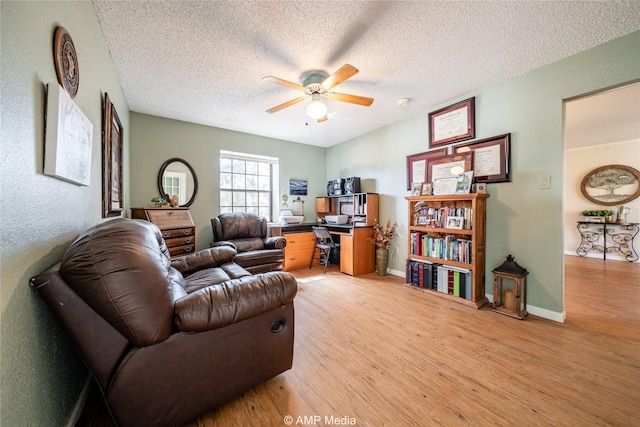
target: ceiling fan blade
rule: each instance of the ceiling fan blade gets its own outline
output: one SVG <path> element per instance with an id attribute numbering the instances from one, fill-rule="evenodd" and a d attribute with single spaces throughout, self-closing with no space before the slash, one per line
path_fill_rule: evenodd
<path id="1" fill-rule="evenodd" d="M 297 104 L 307 98 L 305 97 L 299 97 L 294 99 L 293 99 L 277 106 L 270 109 L 266 110 L 267 113 L 274 113 L 288 107 Z"/>
<path id="2" fill-rule="evenodd" d="M 302 86 L 298 84 L 281 79 L 276 77 L 271 76 L 267 76 L 262 78 L 262 80 L 277 84 L 286 87 L 304 92 L 307 90 L 306 87 Z"/>
<path id="3" fill-rule="evenodd" d="M 369 106 L 373 103 L 374 99 L 372 98 L 365 97 L 353 95 L 331 92 L 326 95 L 331 99 L 337 101 L 350 103 L 365 106 Z"/>
<path id="4" fill-rule="evenodd" d="M 331 75 L 324 80 L 321 84 L 322 88 L 326 90 L 329 90 L 353 76 L 359 72 L 359 70 L 349 64 L 344 64 L 341 68 Z"/>
<path id="5" fill-rule="evenodd" d="M 318 119 L 317 120 L 318 123 L 324 122 L 328 120 L 328 116 L 325 114 L 324 116 Z"/>

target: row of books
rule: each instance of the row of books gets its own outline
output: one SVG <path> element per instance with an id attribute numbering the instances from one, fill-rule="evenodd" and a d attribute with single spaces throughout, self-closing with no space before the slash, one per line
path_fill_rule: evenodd
<path id="1" fill-rule="evenodd" d="M 412 232 L 410 235 L 410 243 L 411 241 L 410 253 L 414 255 L 425 256 L 447 260 L 471 264 L 472 260 L 472 241 L 468 239 L 460 239 L 453 235 L 448 235 L 444 237 L 436 237 L 420 232 Z"/>
<path id="2" fill-rule="evenodd" d="M 470 270 L 462 269 L 435 263 L 424 262 L 407 259 L 406 266 L 406 282 L 414 286 L 429 289 L 463 298 L 470 300 L 472 299 L 472 279 Z"/>
<path id="3" fill-rule="evenodd" d="M 414 209 L 416 217 L 416 225 L 425 225 L 436 228 L 449 228 L 472 229 L 473 219 L 473 208 L 453 208 L 447 207 L 435 208 L 425 205 L 417 204 Z"/>

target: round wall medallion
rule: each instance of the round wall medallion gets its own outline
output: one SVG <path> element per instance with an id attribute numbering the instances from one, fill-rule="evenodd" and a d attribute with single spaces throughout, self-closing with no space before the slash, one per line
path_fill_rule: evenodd
<path id="1" fill-rule="evenodd" d="M 79 67 L 75 48 L 70 35 L 64 27 L 57 27 L 54 39 L 54 59 L 58 81 L 65 89 L 72 99 L 76 96 L 79 86 Z"/>

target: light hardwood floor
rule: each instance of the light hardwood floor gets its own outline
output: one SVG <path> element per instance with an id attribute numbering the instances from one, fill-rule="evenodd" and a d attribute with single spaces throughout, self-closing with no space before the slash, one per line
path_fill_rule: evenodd
<path id="1" fill-rule="evenodd" d="M 355 278 L 341 274 L 334 266 L 323 276 L 321 267 L 294 271 L 300 286 L 295 302 L 296 328 L 294 367 L 288 371 L 191 423 L 189 427 L 238 426 L 284 426 L 287 415 L 292 417 L 293 425 L 337 425 L 336 420 L 362 426 L 486 426 L 586 426 L 597 425 L 638 426 L 640 420 L 640 264 L 567 256 L 565 285 L 567 321 L 562 324 L 530 315 L 522 321 L 492 312 L 489 307 L 477 310 L 439 298 L 404 284 L 404 279 L 392 276 L 379 277 L 374 274 Z M 82 425 L 104 425 L 90 422 Z"/>

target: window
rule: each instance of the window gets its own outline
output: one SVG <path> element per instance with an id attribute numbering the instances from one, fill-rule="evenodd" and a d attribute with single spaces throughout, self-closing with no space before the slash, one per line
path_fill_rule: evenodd
<path id="1" fill-rule="evenodd" d="M 271 222 L 275 184 L 278 171 L 278 159 L 270 157 L 225 151 L 221 150 L 220 159 L 220 213 L 235 212 L 251 212 L 264 217 Z"/>
<path id="2" fill-rule="evenodd" d="M 171 196 L 175 195 L 178 196 L 179 204 L 183 205 L 187 202 L 186 195 L 186 184 L 187 178 L 185 172 L 171 172 L 165 171 L 163 175 L 163 187 L 166 194 Z"/>

